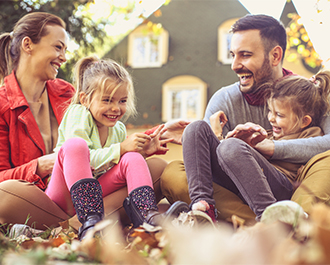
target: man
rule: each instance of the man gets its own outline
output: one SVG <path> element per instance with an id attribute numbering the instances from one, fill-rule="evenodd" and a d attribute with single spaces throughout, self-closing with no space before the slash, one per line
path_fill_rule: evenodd
<path id="1" fill-rule="evenodd" d="M 183 154 L 188 177 L 188 182 L 183 161 L 174 161 L 167 166 L 161 178 L 162 192 L 171 203 L 177 200 L 181 200 L 190 203 L 198 202 L 201 193 L 208 193 L 214 191 L 213 197 L 209 198 L 207 203 L 213 207 L 207 212 L 214 219 L 216 215 L 215 209 L 219 209 L 219 219 L 231 220 L 233 214 L 244 219 L 248 223 L 254 223 L 255 216 L 251 209 L 241 200 L 238 190 L 219 167 L 217 160 L 216 153 L 211 151 L 210 146 L 220 144 L 221 135 L 217 135 L 217 129 L 209 130 L 210 119 L 217 121 L 219 127 L 222 118 L 221 113 L 225 114 L 228 120 L 223 129 L 223 135 L 234 129 L 236 125 L 250 122 L 261 125 L 264 129 L 271 129 L 265 113 L 263 97 L 263 91 L 259 86 L 268 81 L 276 80 L 292 73 L 282 68 L 282 65 L 286 47 L 286 32 L 284 26 L 274 18 L 264 15 L 246 15 L 235 23 L 232 27 L 231 53 L 233 58 L 232 70 L 236 72 L 239 78 L 239 82 L 220 89 L 212 96 L 205 113 L 204 121 L 197 121 L 192 123 L 185 129 L 183 137 Z M 259 146 L 258 151 L 268 158 L 275 160 L 279 159 L 294 163 L 308 163 L 299 179 L 302 183 L 291 199 L 302 205 L 305 211 L 309 212 L 313 203 L 318 200 L 325 202 L 329 200 L 330 194 L 330 168 L 326 168 L 330 160 L 330 152 L 324 152 L 330 149 L 330 117 L 326 117 L 321 125 L 325 135 L 321 137 L 281 141 L 265 141 Z M 213 177 L 213 183 L 204 182 L 203 174 Z M 315 179 L 321 179 L 315 186 Z M 309 193 L 311 188 L 314 193 Z M 239 156 L 236 162 L 239 163 Z M 243 128 L 248 130 L 253 128 Z"/>

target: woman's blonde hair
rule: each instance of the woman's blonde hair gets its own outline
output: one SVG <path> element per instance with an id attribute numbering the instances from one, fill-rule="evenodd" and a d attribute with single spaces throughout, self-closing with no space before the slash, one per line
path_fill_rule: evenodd
<path id="1" fill-rule="evenodd" d="M 125 86 L 128 90 L 127 107 L 125 118 L 136 115 L 135 100 L 135 94 L 131 76 L 125 68 L 116 62 L 110 59 L 104 60 L 100 59 L 96 56 L 92 55 L 79 60 L 75 66 L 74 75 L 74 82 L 76 90 L 75 94 L 72 99 L 71 104 L 81 104 L 79 96 L 82 91 L 86 94 L 87 104 L 90 105 L 93 99 L 93 95 L 96 90 L 100 89 L 101 96 L 109 92 L 111 97 L 119 87 Z"/>
<path id="2" fill-rule="evenodd" d="M 287 101 L 293 111 L 297 116 L 297 125 L 305 115 L 309 115 L 312 119 L 312 121 L 308 127 L 315 126 L 319 126 L 323 117 L 329 114 L 330 106 L 329 100 L 330 90 L 330 70 L 322 70 L 310 79 L 295 75 L 291 75 L 280 79 L 274 83 L 268 94 L 269 95 L 268 104 L 273 99 L 281 100 L 282 99 Z"/>
<path id="3" fill-rule="evenodd" d="M 62 19 L 55 15 L 49 13 L 43 12 L 34 12 L 26 15 L 21 18 L 15 25 L 11 33 L 3 33 L 0 37 L 0 85 L 3 84 L 4 78 L 11 73 L 12 70 L 17 68 L 19 61 L 21 53 L 21 44 L 24 37 L 29 37 L 35 44 L 39 43 L 40 39 L 48 34 L 47 25 L 56 25 L 60 26 L 65 29 L 66 25 Z"/>

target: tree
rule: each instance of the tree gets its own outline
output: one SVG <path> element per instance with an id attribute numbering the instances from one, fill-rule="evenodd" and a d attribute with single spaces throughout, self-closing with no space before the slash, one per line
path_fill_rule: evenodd
<path id="1" fill-rule="evenodd" d="M 288 45 L 287 60 L 291 62 L 295 61 L 300 59 L 305 67 L 312 73 L 317 73 L 321 69 L 322 65 L 322 61 L 319 57 L 318 53 L 316 52 L 310 39 L 303 25 L 300 20 L 300 16 L 293 13 L 288 15 L 292 19 L 288 26 L 287 30 L 288 40 Z M 296 52 L 290 52 L 294 50 Z"/>
<path id="2" fill-rule="evenodd" d="M 12 0 L 10 1 L 0 1 L 0 32 L 10 32 L 17 21 L 23 16 L 28 13 L 37 11 L 55 14 L 63 19 L 67 25 L 68 32 L 77 44 L 82 48 L 84 52 L 95 51 L 92 43 L 88 41 L 88 36 L 90 36 L 94 39 L 98 39 L 101 43 L 105 35 L 100 26 L 95 24 L 88 16 L 84 15 L 79 16 L 75 14 L 84 6 L 93 0 L 75 0 L 65 1 L 57 0 L 53 1 L 41 0 L 26 0 L 24 1 Z M 59 76 L 68 80 L 69 76 L 68 70 L 73 62 L 68 62 L 68 64 L 60 71 Z"/>
<path id="3" fill-rule="evenodd" d="M 107 26 L 115 23 L 116 19 L 110 19 L 111 16 L 122 14 L 129 20 L 135 8 L 136 1 L 129 1 L 126 6 L 109 5 L 108 16 L 94 20 L 88 8 L 94 3 L 94 0 L 25 0 L 21 1 L 17 0 L 0 0 L 0 33 L 7 32 L 11 32 L 16 22 L 23 16 L 28 13 L 37 11 L 42 12 L 46 12 L 54 14 L 62 18 L 67 25 L 67 30 L 71 38 L 75 43 L 78 48 L 68 52 L 67 56 L 69 61 L 60 68 L 58 77 L 71 81 L 71 76 L 72 68 L 78 59 L 91 53 L 98 52 L 102 55 L 108 51 L 116 43 L 117 39 L 113 36 L 108 36 L 105 29 Z M 146 19 L 141 13 L 140 20 Z M 99 51 L 102 50 L 103 54 Z M 170 2 L 167 0 L 166 3 Z"/>

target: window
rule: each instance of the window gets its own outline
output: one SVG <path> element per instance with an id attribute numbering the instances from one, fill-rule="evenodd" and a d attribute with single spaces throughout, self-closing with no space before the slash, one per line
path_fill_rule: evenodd
<path id="1" fill-rule="evenodd" d="M 179 76 L 170 79 L 163 84 L 162 111 L 162 120 L 165 122 L 174 119 L 184 119 L 193 121 L 194 120 L 203 119 L 205 109 L 206 105 L 206 98 L 207 86 L 205 82 L 198 78 L 193 76 Z"/>
<path id="2" fill-rule="evenodd" d="M 218 31 L 218 61 L 219 61 L 224 64 L 231 64 L 232 60 L 230 52 L 230 45 L 232 34 L 229 32 L 231 27 L 235 22 L 238 18 L 234 18 L 236 19 L 231 19 L 224 22 L 219 26 Z"/>
<path id="3" fill-rule="evenodd" d="M 168 33 L 164 28 L 158 36 L 152 32 L 148 31 L 147 25 L 141 25 L 130 34 L 128 38 L 128 63 L 131 67 L 136 68 L 156 67 L 160 67 L 167 62 L 168 52 Z"/>

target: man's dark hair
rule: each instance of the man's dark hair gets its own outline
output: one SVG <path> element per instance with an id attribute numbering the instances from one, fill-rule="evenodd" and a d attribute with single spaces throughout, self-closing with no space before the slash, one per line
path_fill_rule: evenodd
<path id="1" fill-rule="evenodd" d="M 285 28 L 282 22 L 270 16 L 266 15 L 254 15 L 248 14 L 238 20 L 232 25 L 231 30 L 232 33 L 238 32 L 240 31 L 251 30 L 255 29 L 260 31 L 260 35 L 262 40 L 264 44 L 265 52 L 267 55 L 271 49 L 278 45 L 282 48 L 283 54 L 282 61 L 283 61 L 285 54 L 287 43 L 287 36 Z"/>

